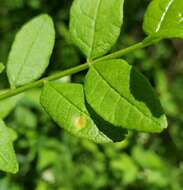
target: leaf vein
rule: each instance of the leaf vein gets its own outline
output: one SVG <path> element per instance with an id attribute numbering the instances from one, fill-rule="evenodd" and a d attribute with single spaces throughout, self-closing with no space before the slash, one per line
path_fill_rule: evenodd
<path id="1" fill-rule="evenodd" d="M 161 17 L 156 29 L 156 32 L 159 32 L 160 29 L 163 21 L 165 17 L 168 12 L 169 9 L 174 1 L 175 0 L 170 0 L 166 7 L 165 8 L 165 9 Z"/>
<path id="2" fill-rule="evenodd" d="M 29 56 L 29 54 L 34 45 L 37 40 L 39 35 L 41 32 L 41 28 L 42 28 L 44 24 L 44 20 L 41 25 L 40 24 L 40 28 L 39 26 L 36 34 L 35 37 L 35 38 L 32 42 L 29 48 L 29 52 L 28 50 L 27 52 L 24 59 L 23 64 L 21 66 L 19 71 L 18 72 L 16 77 L 15 78 L 15 82 L 16 84 L 16 80 L 17 82 L 21 74 L 23 68 L 26 64 L 25 63 L 27 59 Z"/>
<path id="3" fill-rule="evenodd" d="M 116 93 L 117 93 L 117 95 L 124 99 L 126 102 L 132 106 L 145 117 L 150 120 L 154 122 L 159 125 L 161 124 L 159 122 L 155 120 L 151 117 L 147 115 L 142 111 L 134 104 L 130 101 L 124 96 L 117 91 L 110 83 L 106 80 L 105 79 L 101 73 L 93 66 L 92 68 L 94 68 L 94 70 L 98 76 L 100 76 L 107 85 Z"/>

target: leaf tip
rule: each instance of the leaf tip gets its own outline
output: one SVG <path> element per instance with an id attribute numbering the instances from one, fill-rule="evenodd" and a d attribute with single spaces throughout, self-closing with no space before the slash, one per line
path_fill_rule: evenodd
<path id="1" fill-rule="evenodd" d="M 13 174 L 14 174 L 18 173 L 19 169 L 19 166 L 17 162 L 14 167 L 13 166 L 12 171 L 9 172 Z"/>

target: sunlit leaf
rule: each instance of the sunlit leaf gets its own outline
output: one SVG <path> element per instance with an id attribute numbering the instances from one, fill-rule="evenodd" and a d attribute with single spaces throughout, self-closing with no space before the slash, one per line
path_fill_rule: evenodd
<path id="1" fill-rule="evenodd" d="M 181 0 L 152 0 L 152 1 L 149 6 L 146 13 L 145 12 L 144 22 L 143 26 L 144 30 L 148 35 L 163 38 L 183 38 L 183 1 Z"/>
<path id="2" fill-rule="evenodd" d="M 85 105 L 84 93 L 82 85 L 76 84 L 68 84 L 52 83 L 50 84 L 46 84 L 43 90 L 41 97 L 41 104 L 57 124 L 65 129 L 72 134 L 78 137 L 83 137 L 98 143 L 102 143 L 113 142 L 113 137 L 107 136 L 108 133 L 104 130 L 105 131 L 100 131 L 90 116 Z M 123 140 L 125 134 L 126 134 L 125 130 L 118 130 L 118 141 L 120 135 L 121 139 L 119 140 Z M 106 126 L 106 130 L 110 130 L 110 133 L 115 133 L 115 126 L 113 132 L 110 127 Z"/>
<path id="3" fill-rule="evenodd" d="M 150 132 L 159 132 L 167 127 L 167 123 L 166 118 L 156 94 L 152 88 L 150 84 L 145 77 L 132 66 L 131 66 L 126 62 L 122 60 L 108 60 L 106 61 L 99 62 L 91 66 L 88 73 L 86 77 L 85 85 L 85 89 L 86 99 L 88 103 L 96 113 L 102 117 L 106 121 L 107 121 L 115 126 L 130 129 L 141 131 Z"/>
<path id="4" fill-rule="evenodd" d="M 71 11 L 70 29 L 73 40 L 78 47 L 80 48 L 87 58 L 95 58 L 103 55 L 108 52 L 115 43 L 120 33 L 121 28 L 123 21 L 123 4 L 124 0 L 85 0 L 75 0 L 72 6 Z"/>
<path id="5" fill-rule="evenodd" d="M 35 80 L 39 78 L 43 74 L 49 63 L 49 61 L 52 51 L 54 44 L 55 37 L 55 33 L 53 24 L 52 20 L 48 15 L 44 14 L 33 19 L 24 25 L 21 29 L 16 36 L 14 41 L 9 55 L 7 69 L 7 73 L 11 86 L 13 87 L 26 84 Z"/>

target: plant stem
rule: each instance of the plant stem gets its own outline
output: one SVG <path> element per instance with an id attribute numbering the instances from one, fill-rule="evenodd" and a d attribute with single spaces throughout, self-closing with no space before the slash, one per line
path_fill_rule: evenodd
<path id="1" fill-rule="evenodd" d="M 6 99 L 6 98 L 14 96 L 30 89 L 37 87 L 41 87 L 47 81 L 52 81 L 57 80 L 65 76 L 74 74 L 80 72 L 89 68 L 89 63 L 85 63 L 78 66 L 62 71 L 59 72 L 50 76 L 46 77 L 34 82 L 32 82 L 23 86 L 19 87 L 15 89 L 11 89 L 7 91 L 4 93 L 0 94 L 0 100 Z M 135 51 L 133 50 L 141 49 L 148 46 L 152 44 L 148 43 L 149 44 L 141 42 L 140 42 L 129 47 L 115 52 L 102 57 L 93 61 L 92 64 L 94 64 L 99 61 L 110 59 L 120 58 L 121 57 L 129 53 Z"/>
<path id="2" fill-rule="evenodd" d="M 133 45 L 129 47 L 115 52 L 102 57 L 96 60 L 98 63 L 98 61 L 102 61 L 108 59 L 114 59 L 119 58 L 125 55 L 134 51 L 134 50 L 141 49 L 148 46 L 149 44 L 141 42 L 138 43 Z"/>
<path id="3" fill-rule="evenodd" d="M 17 88 L 15 89 L 11 89 L 7 91 L 4 93 L 0 94 L 0 100 L 13 96 L 14 96 L 30 89 L 37 87 L 41 87 L 45 82 L 50 81 L 56 80 L 64 77 L 65 76 L 70 75 L 76 73 L 77 73 L 86 69 L 90 66 L 89 65 L 88 63 L 85 63 L 67 70 L 61 71 L 50 76 L 43 78 L 39 80 L 25 85 Z"/>

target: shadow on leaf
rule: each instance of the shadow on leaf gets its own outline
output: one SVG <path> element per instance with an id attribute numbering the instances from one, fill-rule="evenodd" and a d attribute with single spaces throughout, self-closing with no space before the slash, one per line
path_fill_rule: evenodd
<path id="1" fill-rule="evenodd" d="M 149 109 L 153 116 L 159 118 L 164 114 L 164 112 L 157 95 L 151 86 L 151 85 L 148 81 L 137 69 L 133 68 L 131 69 L 130 78 L 130 89 L 131 93 L 135 99 L 139 101 L 144 103 Z"/>
<path id="2" fill-rule="evenodd" d="M 86 101 L 85 99 L 85 104 L 88 111 L 90 115 L 90 116 L 93 120 L 100 131 L 102 132 L 109 138 L 114 142 L 119 142 L 125 139 L 128 133 L 128 131 L 127 130 L 120 127 L 117 127 L 104 120 L 103 118 L 98 115 Z"/>

